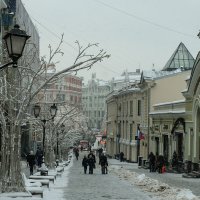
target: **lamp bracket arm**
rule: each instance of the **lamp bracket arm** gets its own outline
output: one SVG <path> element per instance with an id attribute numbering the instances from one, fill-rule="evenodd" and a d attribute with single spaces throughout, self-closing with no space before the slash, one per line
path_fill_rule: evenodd
<path id="1" fill-rule="evenodd" d="M 16 64 L 16 62 L 12 62 L 14 61 L 7 63 L 0 66 L 0 70 L 4 69 L 5 68 L 10 65 Z"/>

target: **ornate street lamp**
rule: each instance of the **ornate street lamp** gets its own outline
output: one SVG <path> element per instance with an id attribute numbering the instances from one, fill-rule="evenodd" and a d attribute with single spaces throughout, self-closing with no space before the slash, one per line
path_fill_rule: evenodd
<path id="1" fill-rule="evenodd" d="M 41 122 L 43 122 L 42 127 L 43 125 L 43 155 L 45 155 L 45 142 L 46 126 L 46 122 L 54 119 L 57 113 L 57 105 L 56 107 L 55 103 L 50 107 L 50 111 L 51 117 L 47 119 L 46 118 L 42 118 L 42 120 L 40 117 Z M 38 118 L 40 114 L 41 108 L 38 104 L 36 104 L 33 109 L 34 113 L 34 115 L 37 119 Z"/>
<path id="2" fill-rule="evenodd" d="M 14 27 L 15 28 L 11 30 L 2 38 L 5 40 L 6 46 L 8 53 L 9 57 L 13 60 L 12 61 L 1 66 L 0 65 L 0 69 L 2 69 L 10 65 L 13 65 L 13 67 L 17 67 L 17 62 L 18 60 L 22 55 L 26 42 L 30 37 L 30 36 L 26 34 L 26 32 L 20 29 L 19 25 L 15 25 Z"/>
<path id="3" fill-rule="evenodd" d="M 56 107 L 55 102 L 50 108 L 50 112 L 53 119 L 55 117 L 57 113 L 57 105 Z"/>
<path id="4" fill-rule="evenodd" d="M 41 109 L 39 105 L 35 105 L 33 111 L 34 109 L 34 115 L 36 118 L 39 117 L 40 111 Z"/>

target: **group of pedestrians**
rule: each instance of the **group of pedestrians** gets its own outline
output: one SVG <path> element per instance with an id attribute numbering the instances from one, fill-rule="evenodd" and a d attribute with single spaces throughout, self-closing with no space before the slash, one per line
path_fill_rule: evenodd
<path id="1" fill-rule="evenodd" d="M 36 154 L 34 154 L 34 153 L 31 149 L 30 153 L 26 156 L 27 163 L 30 169 L 30 175 L 33 175 L 33 170 L 36 165 L 39 167 L 37 168 L 40 168 L 42 164 L 43 160 L 43 152 L 39 147 L 36 152 Z"/>
<path id="2" fill-rule="evenodd" d="M 162 155 L 154 155 L 153 152 L 150 152 L 149 157 L 148 155 L 149 163 L 150 172 L 154 172 L 158 171 L 158 173 L 162 173 L 165 172 L 165 163 L 164 156 Z"/>
<path id="3" fill-rule="evenodd" d="M 92 151 L 91 150 L 87 157 L 86 155 L 85 155 L 82 161 L 82 165 L 84 168 L 84 172 L 86 175 L 87 171 L 87 167 L 89 167 L 89 174 L 93 174 L 93 171 L 96 167 L 96 158 Z M 106 155 L 103 153 L 102 152 L 99 156 L 99 165 L 101 165 L 102 174 L 107 174 L 107 168 L 108 164 Z"/>

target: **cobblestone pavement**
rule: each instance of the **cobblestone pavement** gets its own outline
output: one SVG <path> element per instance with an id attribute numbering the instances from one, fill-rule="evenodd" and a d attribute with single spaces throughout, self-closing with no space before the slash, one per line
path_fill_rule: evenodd
<path id="1" fill-rule="evenodd" d="M 184 178 L 183 179 L 182 174 L 169 173 L 159 174 L 157 172 L 151 173 L 150 174 L 149 170 L 141 168 L 138 169 L 138 165 L 135 163 L 130 163 L 122 162 L 122 163 L 117 160 L 113 159 L 111 159 L 108 161 L 114 165 L 118 165 L 123 166 L 123 168 L 133 171 L 139 174 L 144 174 L 149 177 L 157 180 L 167 184 L 172 187 L 185 188 L 190 189 L 193 193 L 194 195 L 199 196 L 200 196 L 200 191 L 199 186 L 200 182 L 200 178 Z"/>
<path id="2" fill-rule="evenodd" d="M 148 195 L 141 191 L 136 187 L 132 186 L 129 182 L 121 180 L 118 177 L 111 174 L 103 175 L 100 172 L 100 168 L 97 161 L 96 168 L 95 170 L 94 168 L 94 174 L 92 175 L 83 173 L 83 168 L 81 165 L 83 154 L 84 153 L 81 153 L 78 161 L 74 159 L 73 165 L 70 169 L 69 175 L 68 178 L 68 185 L 65 191 L 64 190 L 64 195 L 65 199 L 70 200 L 105 200 L 109 199 L 116 200 L 124 200 L 122 199 L 131 200 L 146 200 L 151 199 Z"/>

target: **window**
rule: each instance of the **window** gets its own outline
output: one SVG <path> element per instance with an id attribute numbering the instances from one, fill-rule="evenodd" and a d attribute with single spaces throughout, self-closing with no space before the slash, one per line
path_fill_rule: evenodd
<path id="1" fill-rule="evenodd" d="M 65 94 L 57 94 L 56 97 L 58 101 L 65 101 Z"/>
<path id="2" fill-rule="evenodd" d="M 130 124 L 130 142 L 132 140 L 133 132 L 133 126 L 134 125 Z"/>
<path id="3" fill-rule="evenodd" d="M 141 100 L 138 100 L 138 116 L 141 116 Z"/>
<path id="4" fill-rule="evenodd" d="M 128 116 L 128 100 L 126 103 L 126 116 Z"/>
<path id="5" fill-rule="evenodd" d="M 133 101 L 130 101 L 130 115 L 133 115 Z"/>
<path id="6" fill-rule="evenodd" d="M 77 96 L 73 97 L 75 98 L 75 103 L 77 103 Z"/>

